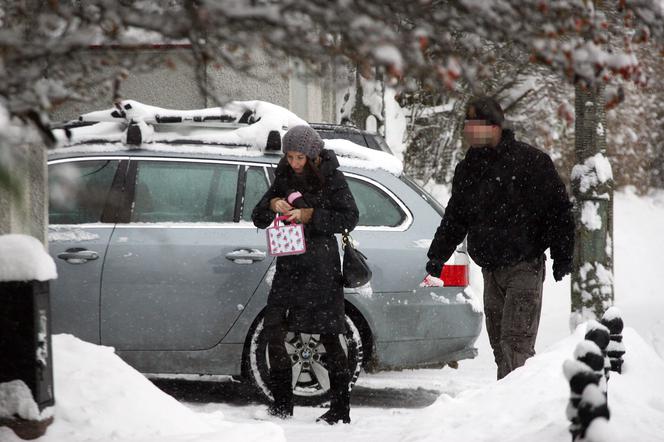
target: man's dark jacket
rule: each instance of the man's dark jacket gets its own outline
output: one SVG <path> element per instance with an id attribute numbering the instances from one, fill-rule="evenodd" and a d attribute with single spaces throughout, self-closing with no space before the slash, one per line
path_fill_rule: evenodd
<path id="1" fill-rule="evenodd" d="M 500 143 L 494 147 L 472 147 L 456 168 L 452 188 L 452 193 L 443 218 L 428 252 L 428 258 L 446 261 L 468 234 L 468 251 L 473 260 L 483 268 L 491 270 L 538 257 L 550 246 L 552 259 L 558 263 L 570 263 L 572 259 L 574 238 L 574 223 L 569 197 L 549 155 L 527 144 L 516 141 L 512 130 L 503 130 Z"/>

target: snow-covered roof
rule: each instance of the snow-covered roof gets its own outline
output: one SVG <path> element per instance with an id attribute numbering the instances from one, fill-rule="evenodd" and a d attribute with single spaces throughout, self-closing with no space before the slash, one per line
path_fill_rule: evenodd
<path id="1" fill-rule="evenodd" d="M 263 101 L 233 101 L 224 106 L 194 110 L 173 110 L 143 104 L 133 100 L 122 100 L 114 108 L 82 114 L 78 121 L 91 125 L 53 130 L 60 147 L 54 151 L 58 153 L 71 152 L 82 153 L 130 150 L 136 147 L 128 138 L 130 124 L 140 131 L 140 149 L 162 152 L 212 154 L 236 156 L 260 156 L 264 154 L 270 134 L 276 131 L 281 138 L 290 127 L 309 124 L 285 108 Z M 336 152 L 342 166 L 366 169 L 382 169 L 399 176 L 404 166 L 394 155 L 364 147 L 345 139 L 327 139 L 324 146 Z"/>

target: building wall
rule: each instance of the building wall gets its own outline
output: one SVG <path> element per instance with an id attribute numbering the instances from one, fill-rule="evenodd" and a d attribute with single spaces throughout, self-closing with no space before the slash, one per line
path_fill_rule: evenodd
<path id="1" fill-rule="evenodd" d="M 207 77 L 216 92 L 224 100 L 263 100 L 288 108 L 306 120 L 314 122 L 336 122 L 334 101 L 335 97 L 333 71 L 329 71 L 325 78 L 303 80 L 276 74 L 267 56 L 257 52 L 252 55 L 256 63 L 250 75 L 223 67 L 207 66 Z M 120 91 L 121 97 L 160 107 L 175 109 L 193 109 L 217 106 L 212 98 L 203 96 L 197 86 L 193 60 L 187 48 L 168 48 L 164 49 L 140 49 L 140 54 L 129 75 L 121 84 Z M 50 115 L 51 121 L 62 121 L 76 119 L 79 114 L 112 107 L 112 91 L 99 85 L 90 92 L 91 100 L 84 102 L 69 102 L 55 109 Z M 112 56 L 122 59 L 136 56 L 137 50 L 114 50 Z M 92 50 L 89 56 L 112 58 Z M 168 57 L 169 64 L 164 63 L 163 58 Z"/>
<path id="2" fill-rule="evenodd" d="M 48 205 L 46 184 L 46 149 L 36 140 L 30 140 L 19 146 L 12 146 L 9 154 L 2 159 L 10 163 L 10 169 L 19 189 L 19 194 L 15 195 L 6 189 L 0 189 L 0 235 L 14 233 L 31 235 L 46 244 L 46 232 L 48 220 Z"/>

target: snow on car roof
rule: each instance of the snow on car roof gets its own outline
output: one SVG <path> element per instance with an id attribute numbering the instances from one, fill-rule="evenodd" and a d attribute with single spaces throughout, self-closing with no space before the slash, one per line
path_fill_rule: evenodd
<path id="1" fill-rule="evenodd" d="M 117 103 L 116 107 L 84 114 L 79 117 L 79 122 L 98 122 L 94 125 L 70 129 L 69 134 L 63 129 L 55 130 L 56 137 L 64 146 L 94 141 L 126 142 L 128 124 L 135 123 L 140 127 L 143 143 L 158 142 L 170 142 L 184 139 L 207 144 L 221 144 L 229 146 L 243 146 L 260 150 L 264 149 L 270 131 L 277 131 L 282 135 L 291 127 L 308 123 L 283 107 L 261 101 L 233 101 L 224 106 L 194 110 L 172 110 L 148 105 L 132 100 L 124 100 Z"/>
<path id="2" fill-rule="evenodd" d="M 397 176 L 401 175 L 403 168 L 403 163 L 393 155 L 386 152 L 375 150 L 361 146 L 345 139 L 325 139 L 325 147 L 334 151 L 337 155 L 339 162 L 342 166 L 366 169 L 382 169 Z"/>
<path id="3" fill-rule="evenodd" d="M 192 110 L 173 110 L 143 104 L 133 100 L 122 100 L 114 108 L 87 113 L 80 116 L 79 121 L 90 125 L 53 130 L 60 147 L 53 153 L 92 153 L 134 149 L 139 147 L 127 143 L 129 125 L 137 126 L 140 131 L 140 149 L 162 152 L 212 154 L 236 156 L 260 156 L 264 154 L 270 133 L 278 132 L 281 138 L 290 127 L 309 124 L 285 108 L 263 101 L 234 101 L 220 107 Z M 336 152 L 341 166 L 366 169 L 382 169 L 399 176 L 404 168 L 401 161 L 387 153 L 370 149 L 343 139 L 327 139 L 324 146 Z"/>

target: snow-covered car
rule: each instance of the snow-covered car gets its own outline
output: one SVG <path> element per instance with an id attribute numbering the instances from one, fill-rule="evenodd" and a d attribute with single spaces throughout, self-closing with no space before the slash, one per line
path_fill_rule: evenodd
<path id="1" fill-rule="evenodd" d="M 266 234 L 251 224 L 250 213 L 273 179 L 275 167 L 280 158 L 280 137 L 290 125 L 305 123 L 286 110 L 263 102 L 244 102 L 232 110 L 218 108 L 195 111 L 171 111 L 123 101 L 118 108 L 135 110 L 132 116 L 106 117 L 114 110 L 84 115 L 79 123 L 61 126 L 56 132 L 62 146 L 49 152 L 49 250 L 57 264 L 58 278 L 52 284 L 53 333 L 69 333 L 90 342 L 114 347 L 120 356 L 138 370 L 149 375 L 244 375 L 269 397 L 266 381 L 268 363 L 262 316 L 274 271 L 274 258 L 266 254 Z M 468 260 L 462 247 L 449 263 L 450 274 L 445 286 L 421 287 L 428 245 L 442 214 L 442 207 L 403 173 L 400 161 L 388 153 L 359 146 L 347 140 L 326 140 L 326 148 L 335 149 L 360 211 L 360 222 L 353 235 L 372 268 L 373 278 L 368 286 L 346 290 L 347 323 L 350 331 L 345 347 L 357 378 L 361 368 L 370 371 L 423 367 L 438 367 L 477 355 L 474 343 L 481 329 L 482 316 L 468 287 Z M 295 395 L 304 404 L 324 401 L 329 389 L 324 348 L 316 335 L 288 334 L 287 345 L 293 364 Z"/>

